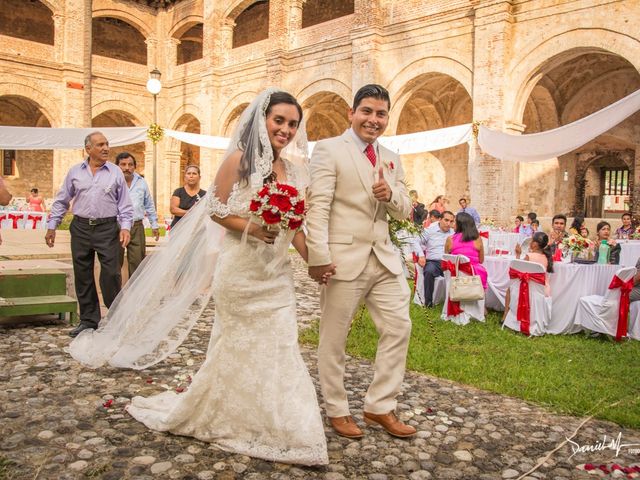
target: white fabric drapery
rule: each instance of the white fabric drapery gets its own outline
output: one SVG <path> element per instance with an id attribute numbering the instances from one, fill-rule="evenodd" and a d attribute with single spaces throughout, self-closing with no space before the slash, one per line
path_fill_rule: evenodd
<path id="1" fill-rule="evenodd" d="M 201 147 L 222 150 L 226 150 L 229 144 L 230 139 L 229 138 L 206 135 L 166 129 L 164 131 L 166 136 L 174 138 L 180 141 Z"/>
<path id="2" fill-rule="evenodd" d="M 609 130 L 636 112 L 640 110 L 640 89 L 616 102 L 588 116 L 571 123 L 555 129 L 539 133 L 524 135 L 514 135 L 480 126 L 478 142 L 482 151 L 498 159 L 519 162 L 534 162 L 552 159 L 576 149 Z"/>
<path id="3" fill-rule="evenodd" d="M 387 148 L 401 155 L 429 152 L 448 148 L 469 142 L 473 139 L 472 130 L 472 124 L 464 124 L 462 125 L 402 135 L 391 136 L 387 137 L 380 137 L 379 142 Z"/>
<path id="4" fill-rule="evenodd" d="M 147 141 L 147 127 L 118 127 L 70 128 L 22 127 L 0 126 L 0 149 L 15 150 L 30 150 L 71 149 L 83 149 L 85 136 L 96 131 L 102 132 L 109 141 L 110 146 L 121 146 Z"/>

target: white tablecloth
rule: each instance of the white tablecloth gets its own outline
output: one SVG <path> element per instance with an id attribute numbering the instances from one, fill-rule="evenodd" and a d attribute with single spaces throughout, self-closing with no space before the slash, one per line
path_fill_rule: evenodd
<path id="1" fill-rule="evenodd" d="M 47 213 L 45 212 L 23 211 L 11 210 L 0 210 L 0 229 L 46 229 Z M 14 222 L 13 216 L 19 217 Z"/>
<path id="2" fill-rule="evenodd" d="M 489 231 L 489 238 L 488 247 L 489 251 L 485 252 L 486 255 L 489 255 L 497 249 L 502 250 L 508 250 L 510 254 L 515 255 L 515 246 L 527 237 L 522 236 L 518 233 Z"/>
<path id="3" fill-rule="evenodd" d="M 620 266 L 635 266 L 637 262 L 640 257 L 640 240 L 620 240 L 621 247 L 620 262 Z"/>
<path id="4" fill-rule="evenodd" d="M 550 275 L 552 306 L 551 320 L 546 333 L 560 334 L 565 333 L 573 333 L 579 330 L 574 325 L 574 319 L 579 300 L 583 296 L 595 294 L 604 295 L 614 275 L 621 266 L 617 265 L 583 264 L 570 264 L 556 262 L 554 266 L 554 273 Z M 511 258 L 491 257 L 485 257 L 484 264 L 488 273 L 487 308 L 504 309 L 504 298 L 509 283 L 508 270 Z"/>

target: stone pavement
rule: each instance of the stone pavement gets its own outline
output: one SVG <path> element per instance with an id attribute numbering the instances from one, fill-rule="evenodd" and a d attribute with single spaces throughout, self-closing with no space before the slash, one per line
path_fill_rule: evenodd
<path id="1" fill-rule="evenodd" d="M 188 380 L 203 360 L 209 336 L 212 308 L 207 309 L 186 343 L 166 361 L 143 372 L 104 368 L 94 371 L 79 367 L 63 350 L 68 345 L 67 326 L 55 321 L 43 324 L 0 328 L 0 479 L 279 479 L 413 479 L 573 479 L 605 477 L 603 470 L 584 471 L 584 464 L 629 467 L 640 463 L 640 447 L 622 447 L 616 457 L 616 450 L 607 449 L 573 455 L 570 446 L 565 443 L 534 472 L 524 475 L 575 431 L 585 419 L 557 415 L 529 403 L 425 375 L 408 373 L 399 402 L 399 415 L 420 430 L 416 438 L 405 440 L 394 439 L 378 429 L 366 428 L 366 437 L 358 441 L 343 439 L 326 428 L 331 464 L 314 468 L 285 465 L 222 452 L 211 445 L 193 439 L 150 431 L 127 415 L 123 408 L 133 395 L 149 395 L 165 389 L 188 388 Z M 621 434 L 622 444 L 640 444 L 640 432 L 592 419 L 582 427 L 573 441 L 585 448 Z M 365 390 L 372 377 L 372 362 L 349 357 L 346 381 L 356 421 L 363 425 L 361 411 Z M 305 326 L 318 316 L 317 288 L 306 276 L 301 263 L 296 263 L 300 325 Z M 314 349 L 302 347 L 303 355 L 317 383 L 316 358 Z M 619 470 L 609 478 L 635 478 Z"/>

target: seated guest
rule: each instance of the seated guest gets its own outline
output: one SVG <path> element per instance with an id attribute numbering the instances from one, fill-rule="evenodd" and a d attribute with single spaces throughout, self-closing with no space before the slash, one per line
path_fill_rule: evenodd
<path id="1" fill-rule="evenodd" d="M 521 216 L 519 215 L 515 217 L 515 228 L 513 229 L 513 233 L 520 233 L 522 225 L 523 221 L 524 223 L 524 218 Z"/>
<path id="2" fill-rule="evenodd" d="M 537 220 L 537 214 L 534 212 L 529 212 L 525 220 L 525 224 L 521 224 L 519 233 L 520 233 L 522 237 L 528 237 L 533 234 L 533 230 L 531 226 L 532 222 Z"/>
<path id="3" fill-rule="evenodd" d="M 630 213 L 626 212 L 621 215 L 622 226 L 616 229 L 615 236 L 619 239 L 628 238 L 635 232 L 634 228 L 632 224 L 632 218 Z"/>
<path id="4" fill-rule="evenodd" d="M 599 252 L 599 247 L 604 240 L 610 247 L 609 256 L 609 261 L 606 263 L 618 265 L 619 264 L 621 245 L 616 242 L 615 239 L 610 238 L 611 234 L 611 225 L 605 221 L 600 221 L 597 225 L 596 241 L 594 247 L 594 258 L 597 263 Z"/>
<path id="5" fill-rule="evenodd" d="M 423 225 L 424 228 L 428 228 L 431 224 L 438 222 L 441 219 L 442 215 L 438 210 L 431 210 L 429 213 L 428 217 L 424 220 Z"/>
<path id="6" fill-rule="evenodd" d="M 429 211 L 436 210 L 442 214 L 445 211 L 446 207 L 446 203 L 449 203 L 448 202 L 444 195 L 438 195 L 435 199 L 430 205 L 429 207 Z"/>
<path id="7" fill-rule="evenodd" d="M 530 244 L 528 253 L 525 255 L 524 260 L 538 263 L 544 267 L 546 271 L 545 278 L 545 296 L 551 296 L 548 273 L 553 273 L 553 260 L 549 243 L 549 237 L 543 232 L 535 232 L 533 236 Z M 505 310 L 503 315 L 502 322 L 506 319 L 507 314 L 509 310 L 510 298 L 510 289 L 507 289 L 505 299 Z M 518 243 L 515 248 L 516 258 L 520 259 L 521 253 L 521 247 Z"/>
<path id="8" fill-rule="evenodd" d="M 584 238 L 589 238 L 590 233 L 585 224 L 583 224 L 580 228 L 579 234 Z"/>
<path id="9" fill-rule="evenodd" d="M 583 225 L 584 225 L 585 221 L 583 216 L 576 216 L 573 221 L 569 229 L 569 234 L 576 235 L 581 235 L 580 231 L 581 231 Z"/>
<path id="10" fill-rule="evenodd" d="M 455 232 L 451 229 L 451 225 L 454 220 L 453 212 L 445 211 L 439 221 L 423 231 L 422 235 L 414 241 L 414 252 L 418 258 L 418 266 L 423 267 L 424 275 L 424 292 L 425 306 L 433 306 L 432 301 L 435 282 L 436 277 L 443 276 L 443 272 L 441 266 L 441 262 L 444 252 L 445 240 Z"/>
<path id="11" fill-rule="evenodd" d="M 550 248 L 553 256 L 556 252 L 557 246 L 561 244 L 563 239 L 570 235 L 565 231 L 567 221 L 567 217 L 562 214 L 556 214 L 552 219 L 552 229 L 550 233 L 549 232 Z"/>
<path id="12" fill-rule="evenodd" d="M 473 219 L 476 225 L 479 225 L 481 221 L 480 216 L 476 209 L 468 205 L 467 201 L 464 197 L 459 199 L 459 204 L 461 208 L 457 213 L 468 213 Z"/>
<path id="13" fill-rule="evenodd" d="M 414 224 L 418 226 L 422 225 L 424 220 L 427 215 L 426 209 L 424 204 L 419 202 L 418 196 L 418 192 L 415 190 L 410 190 L 409 194 L 412 204 L 411 216 L 410 218 Z"/>
<path id="14" fill-rule="evenodd" d="M 532 233 L 532 235 L 538 231 L 539 231 L 539 220 L 536 219 L 532 220 L 530 226 Z"/>
<path id="15" fill-rule="evenodd" d="M 454 255 L 463 255 L 469 258 L 471 264 L 476 275 L 480 276 L 484 290 L 487 290 L 487 272 L 485 268 L 482 264 L 484 261 L 484 246 L 475 224 L 474 220 L 469 213 L 460 212 L 456 215 L 455 222 L 455 234 L 447 238 L 445 244 L 445 252 Z"/>

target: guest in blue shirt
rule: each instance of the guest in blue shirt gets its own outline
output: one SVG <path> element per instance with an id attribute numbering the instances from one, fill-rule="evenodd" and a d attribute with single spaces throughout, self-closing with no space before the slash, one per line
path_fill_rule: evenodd
<path id="1" fill-rule="evenodd" d="M 150 222 L 153 235 L 156 241 L 159 239 L 158 219 L 153 200 L 147 184 L 144 178 L 135 171 L 137 164 L 134 156 L 127 152 L 123 152 L 117 155 L 115 163 L 119 166 L 123 173 L 124 177 L 129 189 L 129 193 L 133 207 L 133 222 L 131 230 L 131 239 L 126 248 L 129 279 L 130 279 L 146 255 L 146 240 L 143 222 L 146 213 Z M 124 256 L 125 248 L 120 248 L 120 265 L 122 266 L 124 262 Z"/>
<path id="2" fill-rule="evenodd" d="M 470 215 L 473 219 L 477 227 L 481 222 L 480 215 L 476 209 L 468 205 L 466 198 L 460 198 L 459 203 L 461 209 L 456 213 L 466 213 Z"/>
<path id="3" fill-rule="evenodd" d="M 436 277 L 444 276 L 441 265 L 446 240 L 449 236 L 453 235 L 454 231 L 451 226 L 454 221 L 454 216 L 452 212 L 448 211 L 444 211 L 439 221 L 431 225 L 423 231 L 422 235 L 414 241 L 414 252 L 418 258 L 418 265 L 424 269 L 424 297 L 426 306 L 432 306 L 433 291 Z"/>

